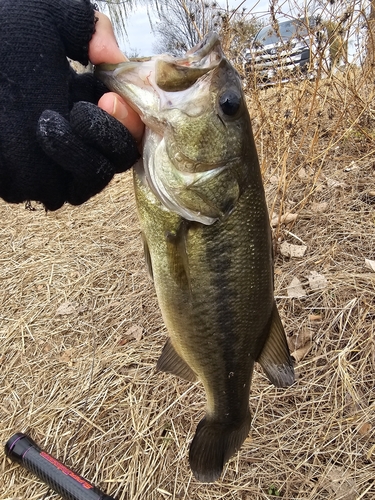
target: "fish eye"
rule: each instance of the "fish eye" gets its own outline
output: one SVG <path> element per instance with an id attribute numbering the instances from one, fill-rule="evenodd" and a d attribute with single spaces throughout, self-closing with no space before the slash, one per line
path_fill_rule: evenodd
<path id="1" fill-rule="evenodd" d="M 239 109 L 241 104 L 241 96 L 231 90 L 228 90 L 221 95 L 219 102 L 221 108 L 224 114 L 231 116 L 235 115 Z"/>

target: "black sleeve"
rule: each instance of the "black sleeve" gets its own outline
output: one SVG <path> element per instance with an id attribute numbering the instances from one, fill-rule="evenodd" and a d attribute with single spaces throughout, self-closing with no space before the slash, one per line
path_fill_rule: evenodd
<path id="1" fill-rule="evenodd" d="M 45 16 L 50 16 L 51 21 L 55 24 L 57 30 L 64 45 L 67 57 L 77 61 L 84 65 L 88 65 L 88 46 L 95 29 L 94 5 L 88 0 L 76 0 L 72 2 L 71 0 L 46 0 L 47 7 Z"/>

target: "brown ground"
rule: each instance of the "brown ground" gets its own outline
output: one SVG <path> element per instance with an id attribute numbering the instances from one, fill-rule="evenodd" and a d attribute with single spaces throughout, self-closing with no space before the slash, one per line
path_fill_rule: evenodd
<path id="1" fill-rule="evenodd" d="M 329 79 L 248 93 L 274 229 L 276 256 L 276 297 L 295 358 L 298 383 L 285 390 L 275 389 L 257 368 L 252 387 L 250 405 L 253 417 L 251 434 L 235 457 L 229 461 L 221 481 L 211 485 L 201 485 L 192 477 L 187 460 L 189 444 L 205 408 L 202 386 L 189 384 L 171 376 L 155 372 L 155 364 L 167 336 L 153 291 L 145 270 L 129 173 L 117 177 L 108 189 L 80 208 L 66 206 L 56 213 L 45 213 L 41 206 L 34 204 L 34 211 L 1 203 L 0 328 L 0 443 L 4 443 L 15 431 L 27 432 L 45 449 L 119 499 L 219 499 L 252 500 L 281 497 L 291 500 L 369 500 L 375 498 L 375 273 L 364 260 L 375 261 L 375 247 L 374 88 L 357 70 Z M 0 450 L 0 500 L 56 498 L 43 483 L 5 458 Z M 303 257 L 287 257 L 284 242 L 307 247 Z M 292 297 L 291 279 L 298 278 L 303 288 L 302 297 Z"/>

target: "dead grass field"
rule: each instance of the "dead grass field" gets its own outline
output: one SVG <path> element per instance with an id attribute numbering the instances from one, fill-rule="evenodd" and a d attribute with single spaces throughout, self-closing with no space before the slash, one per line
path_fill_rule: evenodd
<path id="1" fill-rule="evenodd" d="M 188 448 L 204 409 L 204 392 L 199 383 L 193 385 L 168 375 L 155 372 L 155 364 L 167 335 L 144 265 L 130 174 L 118 176 L 108 189 L 81 207 L 66 206 L 56 213 L 45 213 L 41 206 L 34 204 L 34 211 L 1 203 L 0 274 L 0 440 L 2 444 L 17 431 L 28 432 L 41 446 L 119 500 L 204 499 L 260 500 L 281 497 L 290 500 L 373 500 L 375 496 L 375 273 L 364 260 L 375 261 L 375 93 L 372 81 L 357 72 L 350 70 L 333 78 L 247 93 L 274 227 L 276 258 L 276 294 L 279 308 L 296 361 L 297 384 L 283 391 L 270 385 L 258 367 L 253 381 L 250 402 L 253 417 L 251 434 L 237 455 L 228 462 L 222 479 L 213 485 L 202 485 L 193 478 L 188 465 Z M 7 459 L 0 449 L 0 500 L 59 498 L 40 481 Z M 307 247 L 303 256 L 287 257 L 284 243 Z M 289 287 L 295 277 L 303 289 Z"/>

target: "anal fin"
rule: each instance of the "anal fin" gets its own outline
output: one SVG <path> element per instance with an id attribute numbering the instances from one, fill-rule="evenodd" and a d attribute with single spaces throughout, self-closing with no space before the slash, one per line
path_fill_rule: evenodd
<path id="1" fill-rule="evenodd" d="M 188 381 L 193 382 L 197 380 L 197 376 L 189 366 L 179 355 L 175 350 L 169 338 L 163 349 L 160 357 L 158 361 L 156 366 L 157 370 L 162 371 L 173 374 Z"/>
<path id="2" fill-rule="evenodd" d="M 269 334 L 267 340 L 259 357 L 257 360 L 261 365 L 268 379 L 277 387 L 286 387 L 292 385 L 295 381 L 294 370 L 284 330 L 277 308 L 276 303 L 274 303 L 270 321 Z"/>

